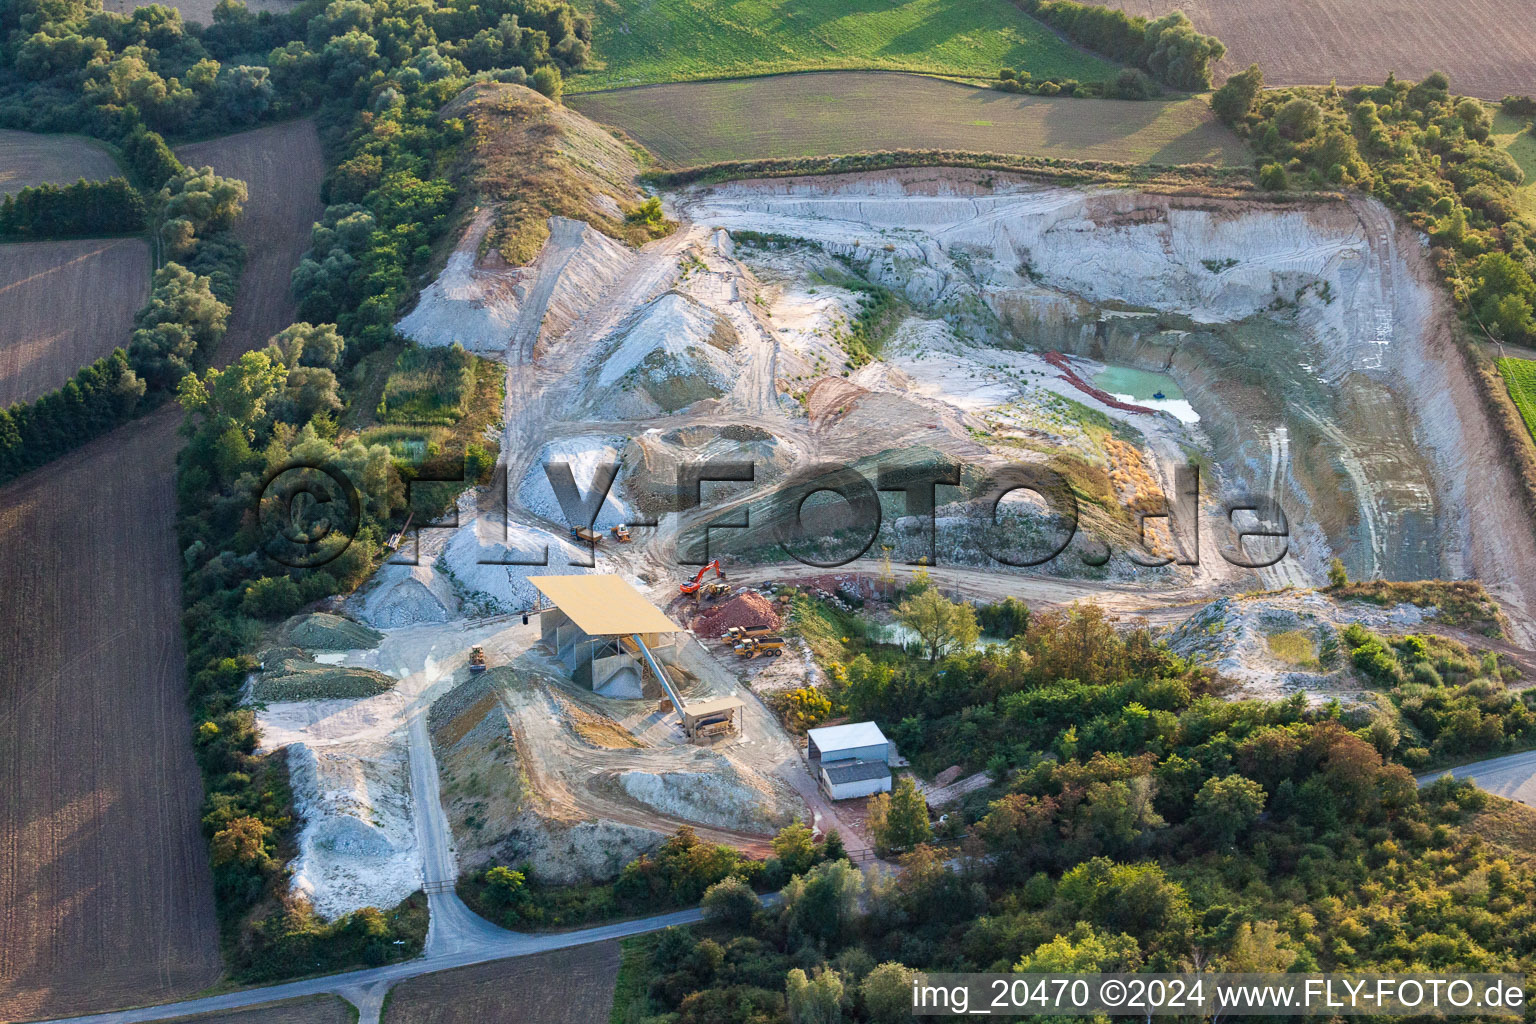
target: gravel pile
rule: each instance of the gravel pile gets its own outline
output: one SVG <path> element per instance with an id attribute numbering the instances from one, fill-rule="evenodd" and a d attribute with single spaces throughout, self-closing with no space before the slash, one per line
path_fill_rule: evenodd
<path id="1" fill-rule="evenodd" d="M 326 613 L 314 613 L 295 620 L 287 627 L 287 639 L 289 643 L 308 650 L 331 651 L 344 651 L 377 647 L 383 635 L 375 630 L 338 615 Z"/>

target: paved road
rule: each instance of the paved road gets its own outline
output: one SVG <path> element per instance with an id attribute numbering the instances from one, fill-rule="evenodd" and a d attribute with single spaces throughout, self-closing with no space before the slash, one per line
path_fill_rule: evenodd
<path id="1" fill-rule="evenodd" d="M 565 933 L 543 934 L 500 932 L 505 938 L 477 941 L 464 948 L 393 965 L 246 990 L 175 1003 L 62 1019 L 61 1024 L 128 1024 L 166 1020 L 214 1011 L 226 1011 L 277 1001 L 323 994 L 339 995 L 364 1011 L 359 1024 L 375 1021 L 385 993 L 392 985 L 409 978 L 459 967 L 631 936 L 675 925 L 693 923 L 702 917 L 697 908 Z"/>
<path id="2" fill-rule="evenodd" d="M 1419 785 L 1426 785 L 1448 773 L 1457 778 L 1473 778 L 1479 787 L 1493 794 L 1536 808 L 1536 750 L 1487 760 L 1428 774 L 1418 777 Z"/>

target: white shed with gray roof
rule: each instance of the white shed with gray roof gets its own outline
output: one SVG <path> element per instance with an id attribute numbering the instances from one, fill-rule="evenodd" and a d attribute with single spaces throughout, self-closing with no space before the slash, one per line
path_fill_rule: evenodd
<path id="1" fill-rule="evenodd" d="M 808 730 L 808 756 L 814 761 L 831 762 L 851 759 L 889 761 L 889 742 L 874 722 L 861 722 Z"/>
<path id="2" fill-rule="evenodd" d="M 869 796 L 879 792 L 890 792 L 892 783 L 889 766 L 890 744 L 874 722 L 861 722 L 808 730 L 807 752 L 822 787 L 832 799 L 837 800 Z"/>
<path id="3" fill-rule="evenodd" d="M 881 792 L 889 792 L 893 786 L 889 767 L 884 761 L 845 760 L 833 762 L 823 762 L 820 773 L 820 784 L 834 801 L 868 796 Z"/>

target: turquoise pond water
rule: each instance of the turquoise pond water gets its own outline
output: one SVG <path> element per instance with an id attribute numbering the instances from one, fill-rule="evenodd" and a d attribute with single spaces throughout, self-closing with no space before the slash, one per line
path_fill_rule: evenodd
<path id="1" fill-rule="evenodd" d="M 1093 377 L 1093 384 L 1119 399 L 1167 412 L 1184 424 L 1197 422 L 1199 417 L 1171 377 L 1158 373 L 1120 366 L 1109 366 Z"/>

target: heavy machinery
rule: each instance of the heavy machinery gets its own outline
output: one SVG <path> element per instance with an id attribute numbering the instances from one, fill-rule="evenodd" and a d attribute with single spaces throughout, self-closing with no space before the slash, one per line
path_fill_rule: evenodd
<path id="1" fill-rule="evenodd" d="M 703 584 L 695 595 L 696 599 L 712 599 L 724 597 L 730 594 L 734 588 L 730 584 L 722 580 L 717 580 Z"/>
<path id="2" fill-rule="evenodd" d="M 469 670 L 471 674 L 477 674 L 484 673 L 487 669 L 486 657 L 483 649 L 479 644 L 471 647 L 469 662 Z"/>
<path id="3" fill-rule="evenodd" d="M 754 659 L 760 657 L 777 657 L 783 655 L 784 641 L 783 637 L 775 636 L 766 636 L 762 637 L 747 637 L 734 646 L 733 650 L 738 657 Z"/>
<path id="4" fill-rule="evenodd" d="M 587 527 L 571 527 L 570 534 L 572 538 L 590 543 L 595 543 L 599 542 L 603 539 L 603 535 Z"/>
<path id="5" fill-rule="evenodd" d="M 697 595 L 702 586 L 702 582 L 706 574 L 713 569 L 718 579 L 724 581 L 725 575 L 718 557 L 699 569 L 698 573 L 690 580 L 682 582 L 679 587 L 681 593 L 688 596 L 693 596 Z"/>
<path id="6" fill-rule="evenodd" d="M 409 515 L 401 530 L 393 535 L 388 541 L 385 547 L 386 551 L 392 553 L 397 550 L 409 530 L 414 516 L 413 510 Z"/>
<path id="7" fill-rule="evenodd" d="M 611 527 L 611 531 L 616 539 L 620 543 L 630 543 L 632 539 L 630 528 L 627 524 L 619 524 Z"/>
<path id="8" fill-rule="evenodd" d="M 766 624 L 753 624 L 755 625 L 729 627 L 721 637 L 722 641 L 733 644 L 741 641 L 749 637 L 762 637 L 771 634 L 772 627 Z"/>

